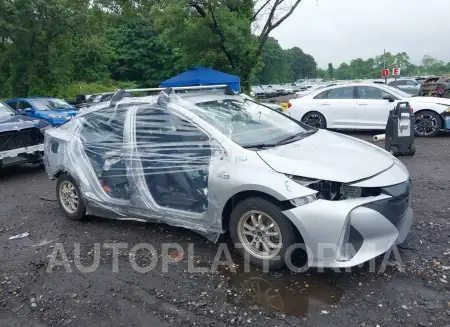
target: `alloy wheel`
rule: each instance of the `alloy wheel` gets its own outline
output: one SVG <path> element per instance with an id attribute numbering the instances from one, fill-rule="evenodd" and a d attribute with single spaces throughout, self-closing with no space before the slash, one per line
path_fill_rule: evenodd
<path id="1" fill-rule="evenodd" d="M 239 220 L 237 228 L 238 228 L 238 237 L 245 250 L 252 254 L 255 257 L 262 259 L 270 259 L 276 256 L 282 247 L 282 239 L 281 232 L 275 220 L 268 215 L 258 210 L 252 210 L 242 215 Z"/>
<path id="2" fill-rule="evenodd" d="M 438 122 L 436 118 L 432 115 L 427 113 L 424 113 L 415 118 L 415 129 L 416 133 L 422 136 L 428 136 L 434 133 L 435 131 L 438 127 Z"/>
<path id="3" fill-rule="evenodd" d="M 303 118 L 302 122 L 312 127 L 316 128 L 320 128 L 322 125 L 322 121 L 321 117 L 315 114 L 310 114 Z"/>
<path id="4" fill-rule="evenodd" d="M 61 201 L 61 203 L 63 207 L 67 212 L 71 214 L 75 213 L 78 209 L 79 199 L 77 191 L 74 185 L 69 181 L 63 181 L 60 186 L 59 193 Z"/>

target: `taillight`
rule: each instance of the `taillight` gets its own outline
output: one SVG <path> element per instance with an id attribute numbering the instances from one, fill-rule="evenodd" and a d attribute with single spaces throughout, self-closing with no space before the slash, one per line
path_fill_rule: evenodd
<path id="1" fill-rule="evenodd" d="M 288 103 L 288 108 L 291 108 L 292 107 L 292 103 Z"/>
<path id="2" fill-rule="evenodd" d="M 410 113 L 413 114 L 414 113 L 413 108 L 410 107 Z"/>

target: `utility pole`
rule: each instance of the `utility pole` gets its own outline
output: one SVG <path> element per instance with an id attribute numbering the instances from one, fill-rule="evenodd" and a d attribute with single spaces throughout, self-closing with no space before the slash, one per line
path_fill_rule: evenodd
<path id="1" fill-rule="evenodd" d="M 383 55 L 384 61 L 384 69 L 388 68 L 386 66 L 386 52 L 384 48 L 384 57 Z M 385 76 L 385 84 L 387 84 L 387 76 Z"/>

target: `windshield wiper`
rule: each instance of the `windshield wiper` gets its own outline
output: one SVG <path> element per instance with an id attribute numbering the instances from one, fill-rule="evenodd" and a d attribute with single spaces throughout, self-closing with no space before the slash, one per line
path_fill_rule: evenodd
<path id="1" fill-rule="evenodd" d="M 264 148 L 268 148 L 276 146 L 276 144 L 266 144 L 263 143 L 259 144 L 252 144 L 241 146 L 246 149 L 251 148 L 257 148 L 261 149 Z"/>
<path id="2" fill-rule="evenodd" d="M 289 141 L 290 141 L 297 138 L 300 139 L 315 133 L 318 131 L 316 130 L 308 130 L 308 131 L 297 133 L 290 136 L 282 140 L 277 142 L 276 145 L 280 145 L 289 143 Z M 301 138 L 298 138 L 299 136 Z"/>

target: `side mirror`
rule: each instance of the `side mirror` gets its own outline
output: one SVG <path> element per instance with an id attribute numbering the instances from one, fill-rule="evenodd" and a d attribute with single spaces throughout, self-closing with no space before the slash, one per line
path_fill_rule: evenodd
<path id="1" fill-rule="evenodd" d="M 22 109 L 25 111 L 23 112 L 29 113 L 34 112 L 34 109 L 30 107 L 28 108 Z"/>
<path id="2" fill-rule="evenodd" d="M 394 102 L 395 100 L 392 96 L 388 95 L 387 95 L 383 97 L 384 100 L 388 100 L 390 102 Z"/>

